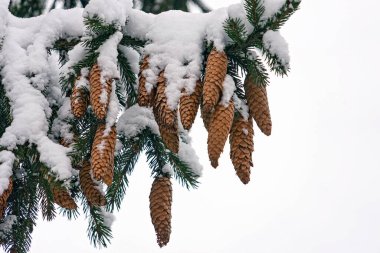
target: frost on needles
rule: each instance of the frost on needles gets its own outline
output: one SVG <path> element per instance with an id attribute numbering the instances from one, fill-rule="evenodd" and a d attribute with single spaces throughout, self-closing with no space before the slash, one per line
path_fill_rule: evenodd
<path id="1" fill-rule="evenodd" d="M 170 240 L 172 192 L 170 179 L 174 178 L 187 188 L 196 188 L 202 172 L 202 167 L 192 147 L 189 132 L 199 109 L 208 134 L 208 152 L 212 166 L 216 167 L 228 136 L 231 149 L 230 156 L 238 177 L 245 184 L 249 182 L 252 163 L 253 139 L 253 120 L 264 134 L 270 135 L 272 126 L 266 89 L 269 82 L 269 70 L 283 77 L 289 70 L 289 56 L 286 42 L 278 31 L 299 6 L 300 0 L 269 1 L 251 0 L 203 14 L 186 13 L 181 11 L 169 11 L 156 15 L 133 9 L 131 0 L 91 0 L 85 9 L 55 10 L 36 18 L 20 19 L 10 14 L 8 0 L 0 0 L 0 135 L 0 243 L 9 252 L 28 252 L 31 241 L 31 234 L 40 209 L 44 219 L 53 220 L 57 211 L 71 219 L 75 219 L 81 206 L 89 222 L 88 237 L 95 246 L 107 246 L 111 239 L 112 211 L 120 208 L 128 183 L 128 176 L 132 173 L 141 152 L 145 152 L 154 180 L 150 196 L 152 222 L 156 231 L 158 244 L 163 247 Z"/>

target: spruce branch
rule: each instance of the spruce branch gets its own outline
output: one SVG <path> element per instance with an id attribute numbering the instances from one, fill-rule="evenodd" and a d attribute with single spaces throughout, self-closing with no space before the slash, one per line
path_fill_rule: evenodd
<path id="1" fill-rule="evenodd" d="M 271 30 L 276 31 L 280 29 L 295 11 L 297 11 L 301 2 L 301 0 L 286 0 L 285 2 L 279 10 L 271 17 L 266 20 L 264 24 L 264 27 L 266 27 L 266 30 Z"/>

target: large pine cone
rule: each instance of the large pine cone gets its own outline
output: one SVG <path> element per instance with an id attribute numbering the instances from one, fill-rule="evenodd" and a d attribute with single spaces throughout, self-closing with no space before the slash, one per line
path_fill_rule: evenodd
<path id="1" fill-rule="evenodd" d="M 203 91 L 203 108 L 205 112 L 210 112 L 217 104 L 219 100 L 223 90 L 223 85 L 224 81 L 227 71 L 228 62 L 227 55 L 223 52 L 218 51 L 214 48 L 211 52 L 208 57 L 205 76 Z"/>
<path id="2" fill-rule="evenodd" d="M 116 126 L 111 127 L 111 131 L 106 135 L 104 131 L 105 131 L 105 124 L 100 124 L 97 129 L 92 147 L 91 154 L 91 166 L 94 179 L 98 180 L 103 180 L 108 186 L 112 184 L 113 174 L 114 158 L 114 154 L 116 142 Z"/>
<path id="3" fill-rule="evenodd" d="M 254 119 L 259 128 L 264 134 L 268 136 L 271 134 L 272 124 L 267 95 L 266 87 L 262 86 L 262 87 L 255 84 L 249 76 L 245 80 L 244 86 L 250 113 L 250 114 Z"/>
<path id="4" fill-rule="evenodd" d="M 88 100 L 86 92 L 81 88 L 77 86 L 77 83 L 80 78 L 81 77 L 78 77 L 74 85 L 72 93 L 70 98 L 71 102 L 71 109 L 73 114 L 76 118 L 80 118 L 83 117 L 86 112 L 88 104 Z"/>
<path id="5" fill-rule="evenodd" d="M 166 246 L 169 241 L 171 232 L 171 215 L 172 193 L 172 185 L 169 178 L 165 177 L 158 177 L 153 182 L 149 198 L 150 200 L 150 211 L 152 222 L 154 226 L 157 237 L 157 242 L 160 247 Z"/>
<path id="6" fill-rule="evenodd" d="M 179 149 L 179 144 L 178 127 L 176 126 L 173 128 L 168 128 L 159 124 L 159 129 L 161 136 L 162 139 L 166 147 L 171 151 L 175 153 L 178 153 Z"/>
<path id="7" fill-rule="evenodd" d="M 106 205 L 106 200 L 102 193 L 97 189 L 97 187 L 96 183 L 92 180 L 91 175 L 91 166 L 89 162 L 85 162 L 79 174 L 80 184 L 82 191 L 88 202 L 92 205 L 98 206 L 102 206 Z"/>
<path id="8" fill-rule="evenodd" d="M 54 200 L 54 202 L 63 208 L 70 209 L 72 210 L 77 208 L 77 206 L 75 202 L 66 189 L 62 187 L 57 186 L 53 186 L 52 189 L 53 196 Z"/>
<path id="9" fill-rule="evenodd" d="M 90 102 L 94 112 L 97 118 L 101 120 L 105 119 L 108 110 L 108 106 L 110 99 L 112 88 L 112 80 L 108 80 L 102 85 L 101 78 L 101 71 L 100 67 L 96 64 L 92 68 L 90 72 Z"/>
<path id="10" fill-rule="evenodd" d="M 202 90 L 202 85 L 200 81 L 197 81 L 195 88 L 193 93 L 189 95 L 183 95 L 180 99 L 180 106 L 179 108 L 182 125 L 183 125 L 184 129 L 189 130 L 194 122 L 198 109 L 201 100 Z"/>
<path id="11" fill-rule="evenodd" d="M 247 121 L 239 114 L 235 118 L 233 122 L 231 130 L 229 139 L 230 145 L 230 157 L 235 169 L 236 173 L 240 179 L 246 185 L 250 180 L 251 166 L 253 166 L 252 159 L 252 153 L 254 149 L 253 134 L 254 134 L 251 116 Z"/>
<path id="12" fill-rule="evenodd" d="M 215 169 L 218 165 L 218 160 L 224 148 L 224 146 L 229 134 L 234 115 L 234 105 L 232 99 L 227 107 L 221 104 L 217 105 L 217 106 L 209 124 L 208 131 L 208 151 L 209 157 L 211 164 Z"/>
<path id="13" fill-rule="evenodd" d="M 4 215 L 7 205 L 7 201 L 9 197 L 12 192 L 13 188 L 13 184 L 12 177 L 10 177 L 9 180 L 8 188 L 4 190 L 0 197 L 0 219 L 2 219 Z"/>
<path id="14" fill-rule="evenodd" d="M 159 76 L 158 78 L 157 87 L 155 94 L 155 100 L 153 108 L 154 113 L 157 123 L 167 127 L 169 128 L 173 128 L 178 123 L 177 120 L 177 109 L 173 110 L 168 106 L 167 102 L 167 98 L 165 93 L 166 85 L 166 81 L 164 76 L 164 72 L 162 71 Z"/>
<path id="15" fill-rule="evenodd" d="M 138 103 L 140 106 L 144 106 L 146 107 L 150 106 L 151 102 L 151 100 L 155 97 L 152 97 L 152 93 L 153 92 L 149 93 L 148 92 L 145 85 L 146 83 L 146 79 L 143 74 L 143 71 L 149 68 L 149 57 L 147 56 L 146 55 L 140 65 L 139 77 L 138 96 Z"/>

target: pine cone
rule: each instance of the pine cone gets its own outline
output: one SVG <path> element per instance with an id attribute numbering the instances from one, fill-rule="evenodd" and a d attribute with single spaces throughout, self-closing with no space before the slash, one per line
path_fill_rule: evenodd
<path id="1" fill-rule="evenodd" d="M 76 118 L 80 118 L 83 117 L 86 112 L 88 104 L 88 99 L 86 94 L 83 88 L 77 87 L 77 83 L 80 78 L 81 77 L 78 77 L 75 84 L 74 85 L 72 93 L 70 98 L 71 102 L 71 109 L 73 114 Z"/>
<path id="2" fill-rule="evenodd" d="M 12 177 L 10 177 L 9 180 L 8 188 L 4 190 L 1 196 L 0 197 L 0 219 L 2 219 L 4 215 L 7 205 L 7 201 L 12 192 L 13 188 L 13 184 Z"/>
<path id="3" fill-rule="evenodd" d="M 143 71 L 149 68 L 149 57 L 147 56 L 145 56 L 140 66 L 139 77 L 138 96 L 138 104 L 141 106 L 147 107 L 151 104 L 151 100 L 155 97 L 152 98 L 152 92 L 150 93 L 149 94 L 145 86 L 146 82 L 146 79 L 143 74 Z"/>
<path id="4" fill-rule="evenodd" d="M 52 189 L 53 194 L 54 202 L 63 208 L 69 209 L 72 210 L 77 208 L 77 206 L 75 202 L 66 189 L 62 187 L 57 186 L 53 186 Z"/>
<path id="5" fill-rule="evenodd" d="M 224 148 L 225 143 L 229 134 L 234 115 L 234 105 L 231 100 L 227 108 L 224 105 L 218 104 L 213 115 L 209 124 L 208 133 L 208 151 L 209 157 L 211 164 L 215 169 L 218 165 L 218 160 Z"/>
<path id="6" fill-rule="evenodd" d="M 167 102 L 167 98 L 165 93 L 166 85 L 166 81 L 164 76 L 164 72 L 162 71 L 159 76 L 158 78 L 157 87 L 153 109 L 154 114 L 156 120 L 158 124 L 161 124 L 169 128 L 173 128 L 177 122 L 177 110 L 171 110 L 168 105 Z"/>
<path id="7" fill-rule="evenodd" d="M 250 116 L 247 122 L 239 113 L 235 118 L 232 125 L 229 139 L 230 145 L 230 157 L 235 169 L 236 173 L 242 182 L 246 185 L 250 180 L 251 165 L 253 167 L 252 158 L 252 153 L 254 149 L 253 134 L 254 134 L 253 130 L 252 119 Z"/>
<path id="8" fill-rule="evenodd" d="M 172 185 L 169 178 L 165 177 L 158 177 L 153 182 L 149 198 L 150 200 L 150 211 L 152 222 L 154 226 L 157 237 L 157 242 L 160 247 L 166 246 L 169 241 L 171 232 L 171 215 L 172 193 Z"/>
<path id="9" fill-rule="evenodd" d="M 90 72 L 90 102 L 92 107 L 95 114 L 98 119 L 103 120 L 107 114 L 108 106 L 112 89 L 112 80 L 108 80 L 102 85 L 101 78 L 101 69 L 96 63 L 92 68 Z"/>
<path id="10" fill-rule="evenodd" d="M 259 128 L 265 135 L 269 136 L 271 133 L 272 125 L 269 107 L 266 88 L 265 87 L 261 87 L 253 83 L 251 78 L 247 77 L 244 86 L 250 113 L 250 114 L 254 119 Z"/>
<path id="11" fill-rule="evenodd" d="M 91 166 L 94 179 L 98 180 L 103 180 L 108 186 L 112 184 L 113 175 L 114 155 L 115 148 L 116 142 L 116 126 L 111 127 L 111 131 L 106 136 L 104 132 L 105 130 L 105 124 L 99 124 L 95 136 L 94 141 L 92 145 L 91 156 Z"/>
<path id="12" fill-rule="evenodd" d="M 161 136 L 162 139 L 166 147 L 171 151 L 175 153 L 178 153 L 179 149 L 179 142 L 178 129 L 177 125 L 173 128 L 168 128 L 159 124 L 159 129 Z"/>
<path id="13" fill-rule="evenodd" d="M 201 117 L 203 121 L 204 126 L 208 132 L 209 124 L 211 119 L 212 113 L 210 112 L 205 112 L 205 111 L 201 105 Z"/>
<path id="14" fill-rule="evenodd" d="M 180 106 L 179 108 L 182 125 L 183 125 L 184 129 L 189 130 L 194 122 L 198 109 L 199 106 L 202 93 L 202 85 L 200 81 L 197 81 L 195 88 L 193 93 L 189 95 L 183 95 L 180 99 Z"/>
<path id="15" fill-rule="evenodd" d="M 100 206 L 105 206 L 106 204 L 106 200 L 102 193 L 97 189 L 97 187 L 96 183 L 92 180 L 91 175 L 91 166 L 89 162 L 85 162 L 79 174 L 80 184 L 80 186 L 87 200 L 91 205 Z"/>
<path id="16" fill-rule="evenodd" d="M 210 112 L 217 104 L 223 90 L 223 85 L 224 81 L 227 71 L 228 62 L 227 55 L 223 52 L 219 52 L 214 48 L 211 52 L 208 57 L 205 76 L 203 91 L 203 107 L 205 112 Z"/>

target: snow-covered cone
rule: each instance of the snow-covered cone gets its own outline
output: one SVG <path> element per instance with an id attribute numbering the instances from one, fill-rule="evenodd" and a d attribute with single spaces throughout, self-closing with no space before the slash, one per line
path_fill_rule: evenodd
<path id="1" fill-rule="evenodd" d="M 210 112 L 217 104 L 223 90 L 223 85 L 227 71 L 228 61 L 227 55 L 223 52 L 219 52 L 214 48 L 209 55 L 207 61 L 205 77 L 203 89 L 203 107 L 206 112 Z"/>
<path id="2" fill-rule="evenodd" d="M 53 186 L 52 188 L 53 198 L 54 198 L 54 202 L 63 208 L 70 209 L 76 209 L 77 207 L 76 203 L 65 188 L 57 186 Z"/>
<path id="3" fill-rule="evenodd" d="M 254 83 L 251 78 L 247 77 L 245 80 L 244 86 L 248 104 L 249 106 L 249 110 L 250 114 L 254 119 L 259 128 L 264 134 L 268 136 L 271 134 L 272 124 L 267 95 L 266 87 L 262 87 L 255 84 Z"/>
<path id="4" fill-rule="evenodd" d="M 180 104 L 179 108 L 182 125 L 183 125 L 184 129 L 189 130 L 194 122 L 199 106 L 201 100 L 202 90 L 202 85 L 200 81 L 197 81 L 195 88 L 193 93 L 189 95 L 185 95 L 181 96 L 180 100 Z"/>
<path id="5" fill-rule="evenodd" d="M 97 118 L 103 120 L 107 114 L 108 106 L 110 100 L 110 96 L 112 89 L 112 80 L 106 80 L 103 84 L 101 78 L 101 69 L 96 63 L 92 68 L 90 72 L 90 102 L 94 112 Z"/>
<path id="6" fill-rule="evenodd" d="M 87 109 L 88 103 L 88 99 L 86 94 L 83 88 L 77 86 L 77 83 L 80 78 L 81 77 L 78 77 L 74 85 L 72 93 L 70 98 L 71 102 L 71 109 L 73 114 L 76 118 L 80 118 L 83 117 Z"/>
<path id="7" fill-rule="evenodd" d="M 148 92 L 145 85 L 146 83 L 146 79 L 142 72 L 147 69 L 148 69 L 149 65 L 149 57 L 147 56 L 145 56 L 141 64 L 140 65 L 139 77 L 138 96 L 138 103 L 140 106 L 144 106 L 146 107 L 150 105 L 151 101 L 151 94 L 149 93 Z"/>
<path id="8" fill-rule="evenodd" d="M 171 215 L 172 193 L 172 185 L 169 177 L 157 177 L 153 182 L 149 198 L 150 200 L 150 211 L 152 222 L 154 226 L 157 237 L 157 242 L 160 247 L 166 246 L 169 241 L 171 232 Z"/>
<path id="9" fill-rule="evenodd" d="M 92 180 L 91 175 L 91 166 L 89 162 L 85 162 L 79 174 L 80 184 L 82 191 L 88 202 L 92 205 L 99 206 L 103 206 L 106 204 L 106 200 L 104 196 L 99 190 L 96 183 Z"/>
<path id="10" fill-rule="evenodd" d="M 113 174 L 114 158 L 114 154 L 116 142 L 116 126 L 111 127 L 109 132 L 105 131 L 106 129 L 105 124 L 99 124 L 96 132 L 94 140 L 92 145 L 91 156 L 91 167 L 94 179 L 99 180 L 97 181 L 103 180 L 108 186 L 112 184 Z"/>
<path id="11" fill-rule="evenodd" d="M 175 153 L 178 153 L 179 149 L 179 142 L 178 129 L 177 125 L 173 128 L 168 128 L 164 126 L 160 125 L 159 124 L 159 129 L 161 136 L 162 139 L 166 147 L 171 151 Z"/>
<path id="12" fill-rule="evenodd" d="M 9 183 L 7 189 L 4 190 L 0 197 L 0 219 L 2 219 L 4 215 L 7 205 L 7 201 L 9 197 L 12 192 L 13 188 L 13 184 L 12 177 L 9 178 Z"/>
<path id="13" fill-rule="evenodd" d="M 158 124 L 161 125 L 165 126 L 169 128 L 175 127 L 175 124 L 177 124 L 177 109 L 173 110 L 172 111 L 167 102 L 167 98 L 165 93 L 166 85 L 166 81 L 164 76 L 164 72 L 162 71 L 158 77 L 157 88 L 155 96 L 155 100 L 153 108 L 155 118 Z"/>
<path id="14" fill-rule="evenodd" d="M 254 134 L 253 127 L 252 119 L 250 116 L 248 120 L 246 120 L 239 114 L 235 118 L 232 125 L 229 138 L 230 146 L 230 158 L 234 166 L 237 175 L 244 184 L 247 184 L 250 180 L 251 166 L 253 166 L 252 159 L 252 153 L 254 149 L 253 134 Z"/>
<path id="15" fill-rule="evenodd" d="M 211 164 L 215 169 L 218 165 L 218 160 L 220 156 L 223 151 L 225 143 L 228 137 L 231 127 L 234 115 L 234 104 L 231 100 L 228 106 L 226 108 L 223 104 L 218 104 L 212 117 L 209 124 L 208 133 L 208 142 L 207 140 L 209 157 Z"/>

